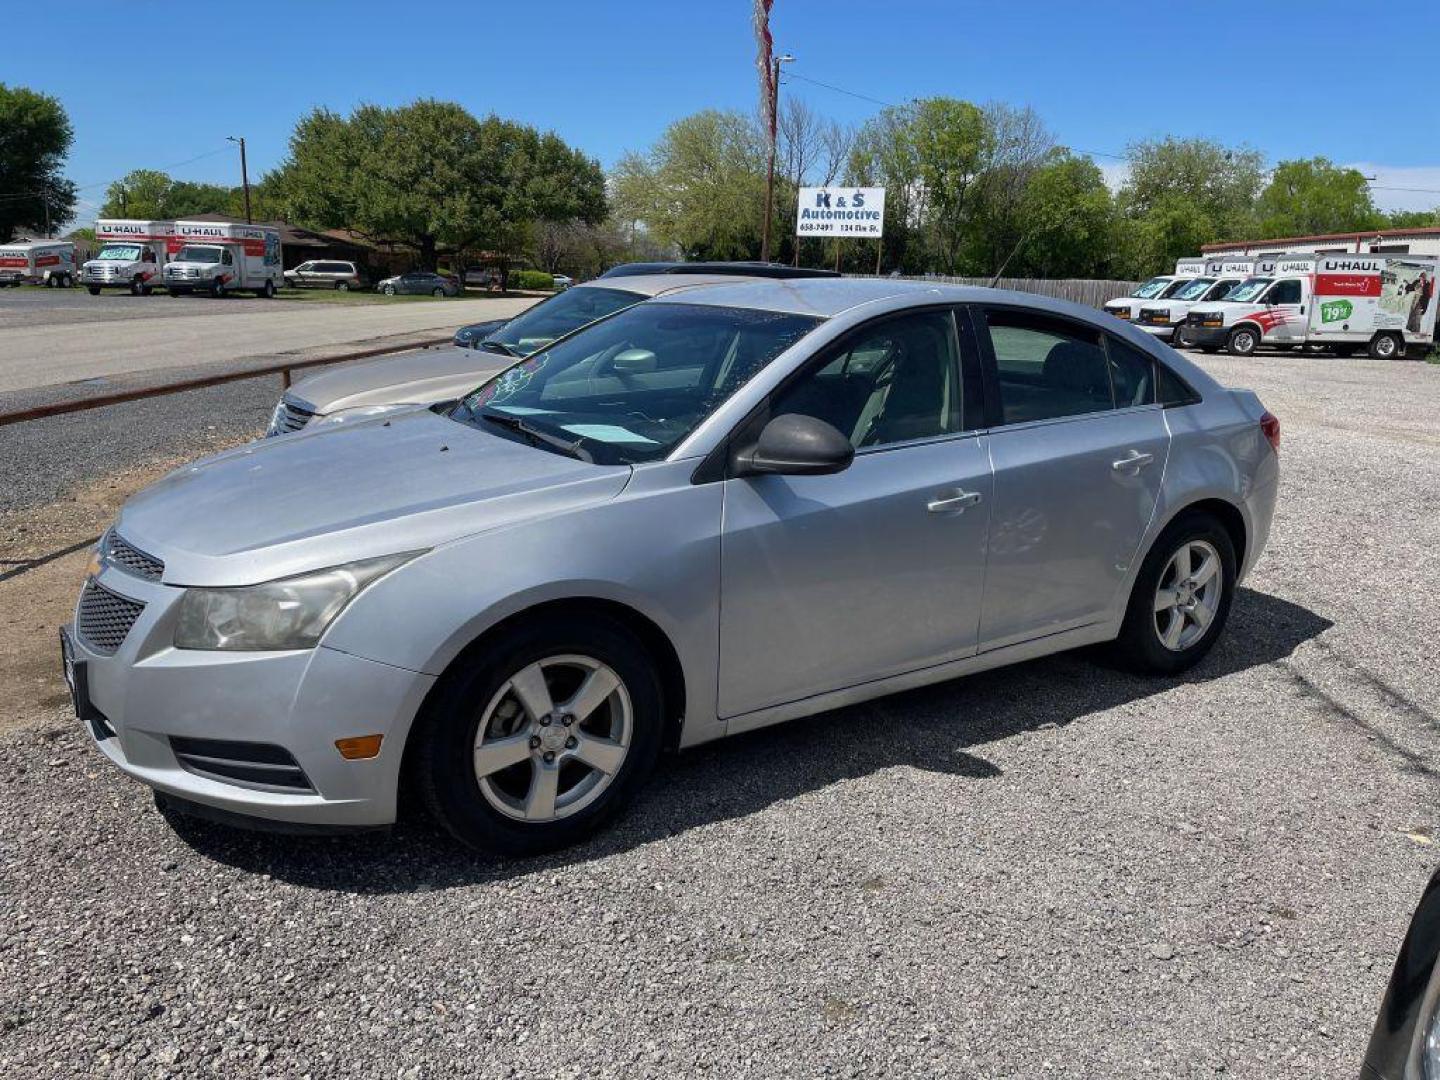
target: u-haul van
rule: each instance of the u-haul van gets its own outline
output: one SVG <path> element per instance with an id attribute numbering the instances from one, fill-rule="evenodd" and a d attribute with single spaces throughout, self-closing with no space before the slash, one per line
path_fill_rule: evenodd
<path id="1" fill-rule="evenodd" d="M 73 242 L 57 240 L 18 240 L 0 246 L 0 285 L 43 284 L 49 287 L 68 287 L 73 283 L 75 275 L 75 251 Z"/>
<path id="2" fill-rule="evenodd" d="M 173 296 L 202 290 L 217 298 L 235 290 L 251 291 L 272 298 L 283 280 L 282 253 L 279 230 L 272 226 L 237 223 L 176 221 L 174 236 L 170 239 L 171 255 L 164 271 L 165 285 Z"/>
<path id="3" fill-rule="evenodd" d="M 84 264 L 79 278 L 92 295 L 98 295 L 104 288 L 123 288 L 135 295 L 149 295 L 153 288 L 162 284 L 161 273 L 167 257 L 167 245 L 174 231 L 174 221 L 141 219 L 98 219 L 95 228 L 98 254 Z"/>
<path id="4" fill-rule="evenodd" d="M 1372 357 L 1385 359 L 1401 355 L 1408 345 L 1429 345 L 1436 340 L 1436 279 L 1440 264 L 1436 258 L 1337 253 L 1278 256 L 1272 274 L 1251 278 L 1220 303 L 1198 306 L 1189 313 L 1186 337 L 1208 352 L 1224 347 L 1234 355 L 1249 355 L 1262 344 L 1289 347 L 1304 344 L 1324 346 L 1344 356 L 1366 347 Z"/>
<path id="5" fill-rule="evenodd" d="M 1133 295 L 1111 299 L 1105 303 L 1103 310 L 1126 321 L 1135 321 L 1138 317 L 1141 302 L 1169 298 L 1192 280 L 1204 274 L 1206 262 L 1204 258 L 1183 258 L 1176 261 L 1175 273 L 1153 277 L 1138 287 Z"/>
<path id="6" fill-rule="evenodd" d="M 1254 264 L 1252 260 L 1229 257 L 1203 259 L 1203 274 L 1190 279 L 1179 289 L 1167 297 L 1141 304 L 1135 322 L 1140 330 L 1166 340 L 1177 348 L 1186 343 L 1185 331 L 1188 313 L 1196 304 L 1222 300 L 1246 278 L 1253 274 Z"/>

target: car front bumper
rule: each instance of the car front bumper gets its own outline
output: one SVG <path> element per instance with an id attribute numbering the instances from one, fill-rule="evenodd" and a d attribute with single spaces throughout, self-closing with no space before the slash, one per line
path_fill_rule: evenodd
<path id="1" fill-rule="evenodd" d="M 1166 341 L 1178 340 L 1180 331 L 1186 328 L 1184 324 L 1156 324 L 1137 322 L 1133 324 L 1137 329 Z"/>
<path id="2" fill-rule="evenodd" d="M 375 827 L 393 823 L 404 740 L 434 677 L 325 648 L 277 652 L 229 652 L 174 649 L 175 608 L 184 589 L 139 580 L 110 567 L 96 579 L 101 587 L 146 605 L 115 652 L 109 655 L 67 627 L 74 664 L 78 713 L 100 752 L 122 771 L 163 794 L 244 819 L 318 827 Z M 298 791 L 223 777 L 195 764 L 195 754 L 180 755 L 172 739 L 214 741 L 282 749 L 302 771 L 304 783 Z M 383 736 L 377 757 L 347 761 L 336 748 L 336 740 L 376 734 Z"/>
<path id="3" fill-rule="evenodd" d="M 1190 345 L 1202 348 L 1219 348 L 1225 344 L 1229 331 L 1229 327 L 1206 327 L 1191 323 L 1185 325 L 1185 341 Z"/>

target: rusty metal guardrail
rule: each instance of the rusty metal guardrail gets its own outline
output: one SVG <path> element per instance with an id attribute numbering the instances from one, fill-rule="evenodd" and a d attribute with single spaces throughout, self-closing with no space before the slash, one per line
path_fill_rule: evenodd
<path id="1" fill-rule="evenodd" d="M 150 387 L 142 387 L 70 401 L 58 402 L 0 414 L 0 426 L 93 409 L 277 374 L 282 375 L 282 386 L 289 387 L 291 371 L 369 358 L 451 343 L 449 336 L 442 338 L 432 338 L 330 356 L 291 360 L 244 370 L 194 378 Z"/>

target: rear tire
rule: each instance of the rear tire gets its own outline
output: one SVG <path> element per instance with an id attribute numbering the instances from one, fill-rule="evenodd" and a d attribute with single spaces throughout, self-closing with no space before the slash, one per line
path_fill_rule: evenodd
<path id="1" fill-rule="evenodd" d="M 432 296 L 436 298 L 443 298 L 447 295 L 445 289 L 438 287 L 432 290 Z"/>
<path id="2" fill-rule="evenodd" d="M 272 299 L 276 296 L 277 290 L 273 279 L 267 279 L 262 287 L 261 294 L 262 298 L 268 299 Z"/>
<path id="3" fill-rule="evenodd" d="M 1122 629 L 1111 649 L 1120 665 L 1141 673 L 1174 675 L 1189 669 L 1207 654 L 1223 631 L 1232 603 L 1237 572 L 1235 548 L 1228 532 L 1214 516 L 1200 511 L 1184 511 L 1158 536 L 1136 576 Z M 1215 563 L 1203 581 L 1195 583 L 1212 559 Z"/>
<path id="4" fill-rule="evenodd" d="M 396 290 L 393 285 L 387 285 L 382 290 L 383 294 L 387 296 L 396 296 Z"/>
<path id="5" fill-rule="evenodd" d="M 412 763 L 419 791 L 434 818 L 462 843 L 481 851 L 510 855 L 529 855 L 568 846 L 589 836 L 630 800 L 652 770 L 663 738 L 663 696 L 654 662 L 638 638 L 625 625 L 601 616 L 580 620 L 543 615 L 509 633 L 491 647 L 461 657 L 440 682 L 422 718 Z M 562 701 L 583 699 L 579 689 L 592 674 L 600 681 L 618 680 L 602 699 L 573 709 L 574 725 L 563 725 Z M 482 775 L 477 763 L 486 747 L 499 751 L 508 744 L 514 758 Z M 608 773 L 584 763 L 588 750 L 606 754 Z M 527 693 L 523 708 L 517 686 L 535 687 L 537 677 L 543 694 Z M 538 820 L 525 820 L 526 807 L 532 806 Z"/>
<path id="6" fill-rule="evenodd" d="M 340 292 L 346 292 L 350 291 L 350 285 L 346 281 L 336 282 L 335 289 Z"/>
<path id="7" fill-rule="evenodd" d="M 1253 355 L 1259 343 L 1259 335 L 1253 328 L 1242 326 L 1233 330 L 1227 338 L 1226 349 L 1232 355 L 1246 357 Z"/>
<path id="8" fill-rule="evenodd" d="M 1374 336 L 1368 346 L 1368 352 L 1371 358 L 1386 360 L 1395 359 L 1404 355 L 1404 342 L 1398 335 L 1391 333 L 1379 333 Z"/>

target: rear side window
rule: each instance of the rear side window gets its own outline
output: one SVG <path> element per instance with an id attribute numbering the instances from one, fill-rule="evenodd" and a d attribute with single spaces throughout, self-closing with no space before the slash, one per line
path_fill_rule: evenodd
<path id="1" fill-rule="evenodd" d="M 1155 362 L 1148 354 L 1115 338 L 1107 338 L 1107 348 L 1116 407 L 1122 409 L 1155 403 Z"/>
<path id="2" fill-rule="evenodd" d="M 1068 321 L 1012 311 L 987 311 L 986 318 L 995 359 L 1002 423 L 1013 424 L 1107 411 L 1113 408 L 1108 361 L 1098 331 Z"/>
<path id="3" fill-rule="evenodd" d="M 1200 400 L 1199 395 L 1190 387 L 1163 364 L 1156 364 L 1157 380 L 1156 393 L 1158 403 L 1164 406 L 1173 406 L 1193 404 Z"/>

